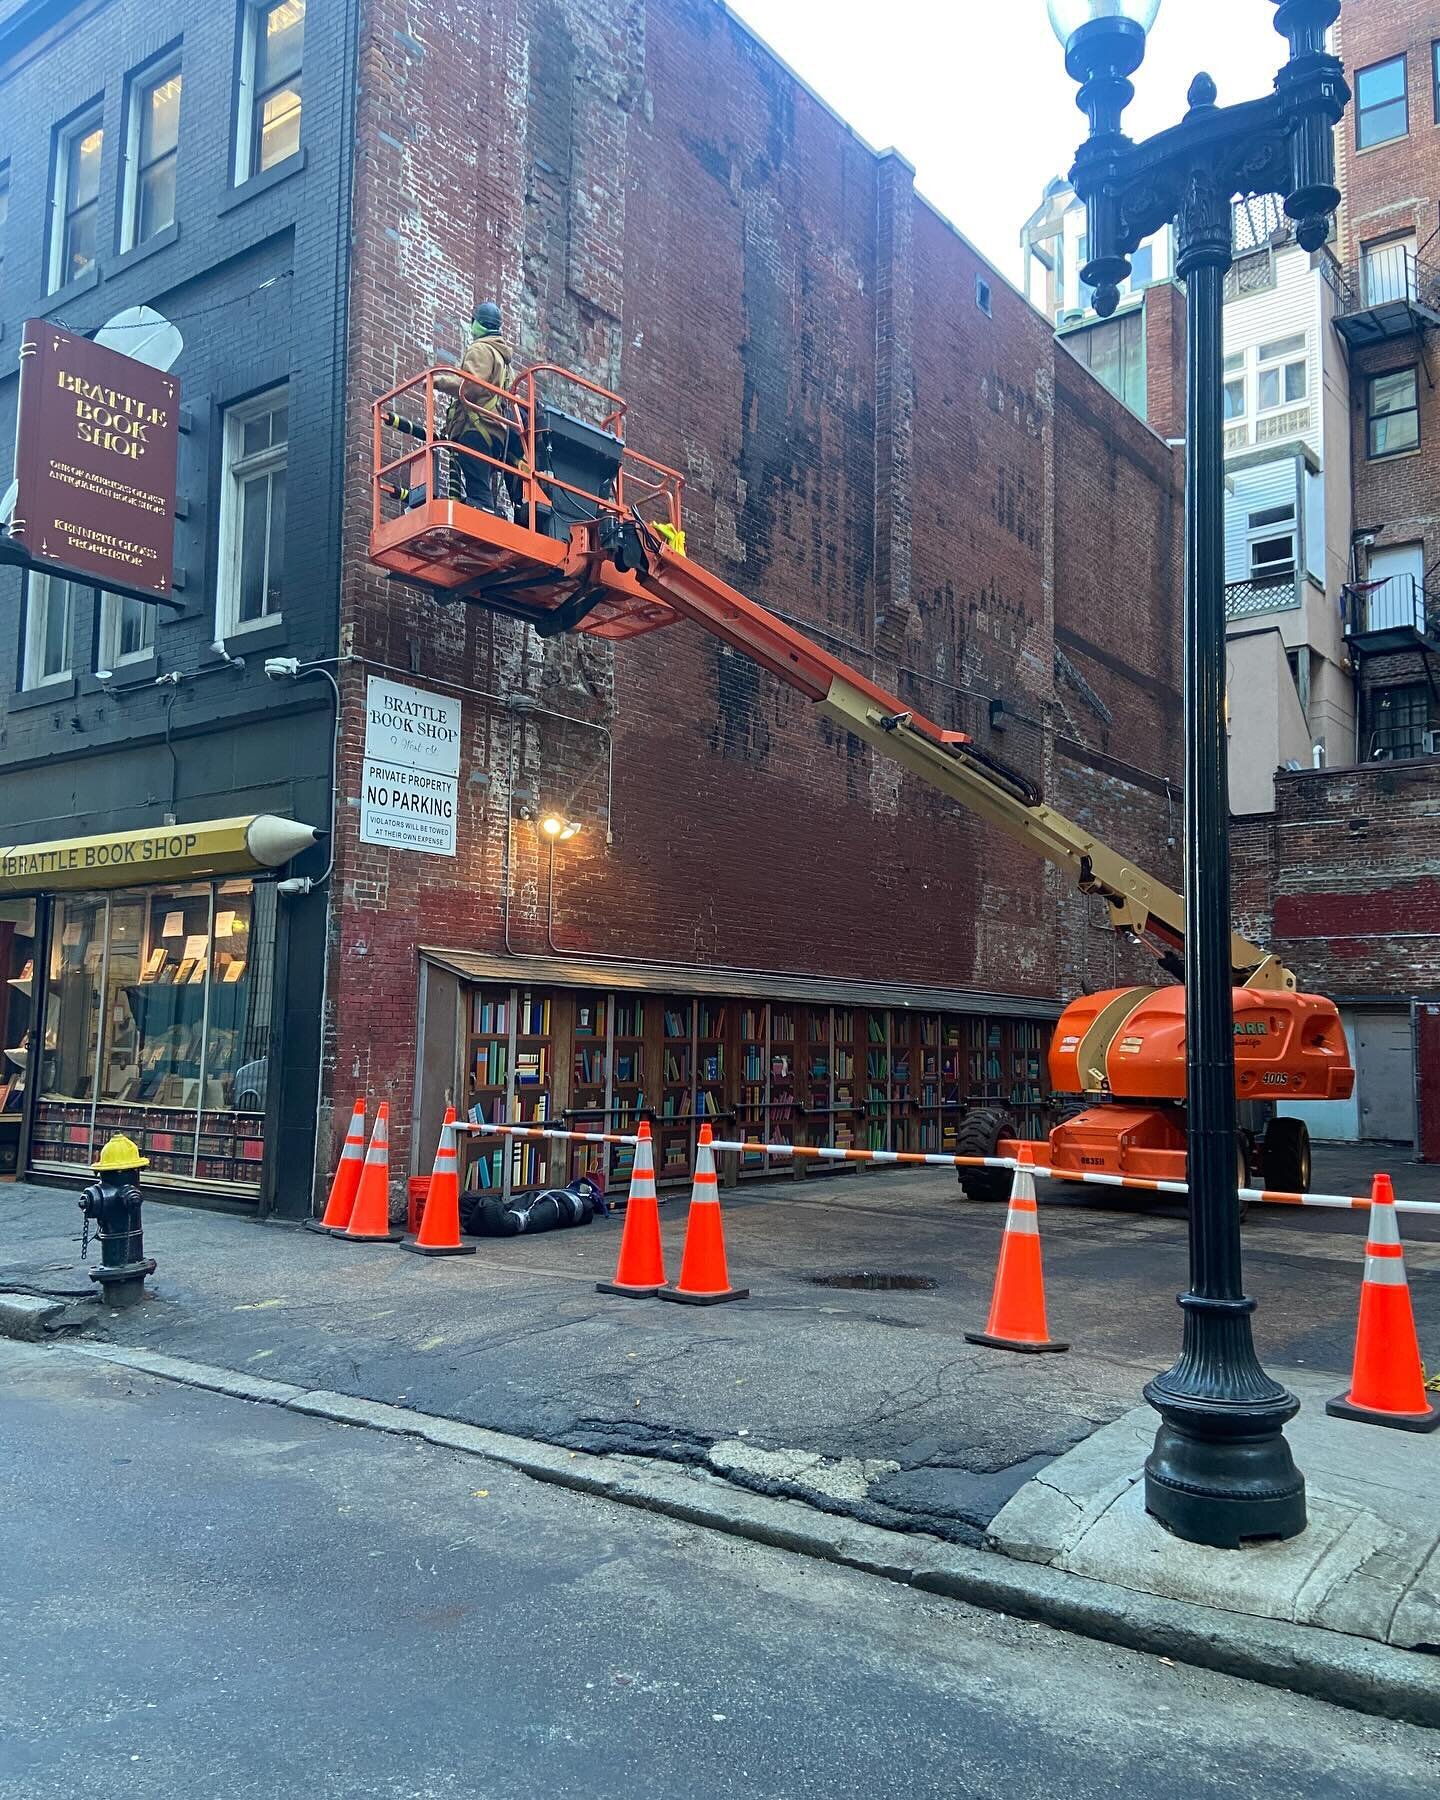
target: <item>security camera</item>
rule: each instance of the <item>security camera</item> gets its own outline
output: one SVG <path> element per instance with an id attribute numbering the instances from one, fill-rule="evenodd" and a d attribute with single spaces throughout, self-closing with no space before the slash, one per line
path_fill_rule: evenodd
<path id="1" fill-rule="evenodd" d="M 273 657 L 267 659 L 263 665 L 266 677 L 271 680 L 292 679 L 298 675 L 299 669 L 298 657 Z"/>
<path id="2" fill-rule="evenodd" d="M 316 883 L 309 877 L 291 877 L 277 883 L 276 889 L 277 893 L 288 898 L 306 896 L 312 891 Z"/>

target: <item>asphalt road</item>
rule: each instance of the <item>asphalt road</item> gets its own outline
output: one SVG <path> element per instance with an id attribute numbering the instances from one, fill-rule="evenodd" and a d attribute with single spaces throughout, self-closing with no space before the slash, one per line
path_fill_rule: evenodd
<path id="1" fill-rule="evenodd" d="M 1182 1325 L 1174 1295 L 1186 1283 L 1185 1218 L 1178 1206 L 1047 1187 L 1041 1218 L 1051 1329 L 1074 1346 L 1066 1357 L 1023 1358 L 966 1344 L 963 1333 L 984 1323 L 1005 1209 L 964 1201 L 946 1173 L 909 1171 L 745 1186 L 723 1202 L 732 1274 L 753 1293 L 741 1304 L 701 1310 L 598 1296 L 593 1283 L 613 1272 L 620 1231 L 613 1219 L 579 1231 L 483 1242 L 476 1257 L 435 1261 L 171 1206 L 146 1206 L 146 1247 L 160 1262 L 147 1305 L 113 1318 L 90 1306 L 94 1334 L 255 1374 L 393 1403 L 577 1449 L 626 1452 L 716 1466 L 762 1492 L 795 1494 L 884 1526 L 915 1526 L 972 1544 L 1011 1494 L 1050 1459 L 1138 1403 L 1143 1382 L 1174 1359 Z M 1257 1299 L 1256 1340 L 1268 1367 L 1331 1371 L 1338 1391 L 1349 1367 L 1363 1258 L 1363 1214 L 1256 1207 L 1244 1229 L 1247 1286 Z M 0 1282 L 92 1292 L 76 1260 L 80 1227 L 73 1197 L 53 1188 L 0 1187 Z M 1432 1365 L 1440 1358 L 1440 1216 L 1402 1220 L 1421 1343 Z M 920 1289 L 853 1289 L 820 1284 L 860 1272 L 921 1280 Z M 1398 1189 L 1415 1197 L 1438 1197 L 1440 1170 L 1395 1167 Z M 684 1199 L 663 1206 L 669 1267 L 679 1265 Z M 1319 1170 L 1355 1192 L 1364 1169 Z M 825 1467 L 792 1481 L 795 1462 L 820 1455 Z"/>
<path id="2" fill-rule="evenodd" d="M 467 1457 L 138 1377 L 46 1347 L 0 1344 L 0 1536 L 4 1629 L 0 1636 L 0 1796 L 5 1800 L 403 1800 L 772 1796 L 987 1800 L 1264 1796 L 1266 1800 L 1391 1800 L 1433 1793 L 1440 1778 L 1440 1736 L 1106 1647 L 557 1490 Z"/>

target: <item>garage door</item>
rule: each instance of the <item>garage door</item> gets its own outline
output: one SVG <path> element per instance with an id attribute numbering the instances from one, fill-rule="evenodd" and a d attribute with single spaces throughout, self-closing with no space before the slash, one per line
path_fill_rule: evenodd
<path id="1" fill-rule="evenodd" d="M 1355 1035 L 1361 1138 L 1414 1142 L 1414 1070 L 1412 1022 L 1408 1012 L 1358 1011 L 1355 1016 Z"/>

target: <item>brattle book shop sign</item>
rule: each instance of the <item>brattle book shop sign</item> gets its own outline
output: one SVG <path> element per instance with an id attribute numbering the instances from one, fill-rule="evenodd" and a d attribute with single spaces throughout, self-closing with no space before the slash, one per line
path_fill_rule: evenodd
<path id="1" fill-rule="evenodd" d="M 367 678 L 367 712 L 362 783 L 360 840 L 367 843 L 450 856 L 456 855 L 456 816 L 461 730 L 460 700 L 377 677 Z"/>
<path id="2" fill-rule="evenodd" d="M 33 558 L 107 587 L 168 596 L 172 585 L 179 404 L 179 384 L 167 374 L 59 328 L 32 319 L 23 329 L 15 475 L 19 484 L 11 531 Z"/>

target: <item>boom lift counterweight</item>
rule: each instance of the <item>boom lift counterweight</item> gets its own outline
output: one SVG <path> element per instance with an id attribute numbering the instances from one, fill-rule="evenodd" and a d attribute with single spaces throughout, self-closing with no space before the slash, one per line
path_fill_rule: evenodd
<path id="1" fill-rule="evenodd" d="M 439 602 L 470 601 L 525 619 L 543 636 L 572 631 L 620 641 L 688 620 L 769 670 L 847 732 L 1070 874 L 1079 890 L 1103 899 L 1109 924 L 1150 949 L 1164 974 L 1183 978 L 1184 912 L 1182 897 L 1046 803 L 1033 782 L 990 757 L 965 734 L 943 728 L 684 555 L 681 475 L 631 450 L 624 440 L 625 406 L 620 397 L 564 370 L 543 365 L 523 373 L 502 400 L 513 412 L 517 462 L 480 457 L 513 476 L 523 499 L 513 520 L 440 497 L 439 458 L 478 454 L 439 437 L 433 368 L 379 398 L 374 409 L 371 557 L 400 580 L 429 590 Z M 1096 1101 L 1051 1131 L 1048 1160 L 1055 1170 L 1185 1178 L 1184 994 L 1173 984 L 1106 990 L 1071 1001 L 1057 1022 L 1049 1058 L 1052 1088 Z M 1269 953 L 1232 933 L 1237 1098 L 1244 1102 L 1344 1099 L 1354 1083 L 1343 1027 L 1330 1000 L 1297 992 L 1294 975 Z M 1259 1144 L 1246 1132 L 1237 1146 L 1238 1186 L 1261 1169 L 1270 1188 L 1302 1192 L 1309 1183 L 1309 1140 L 1299 1120 L 1272 1118 Z M 981 1112 L 965 1119 L 961 1149 L 991 1155 L 1014 1134 L 1003 1112 Z M 999 1198 L 992 1171 L 962 1176 L 967 1192 Z M 558 389 L 580 411 L 567 413 L 549 398 Z"/>

